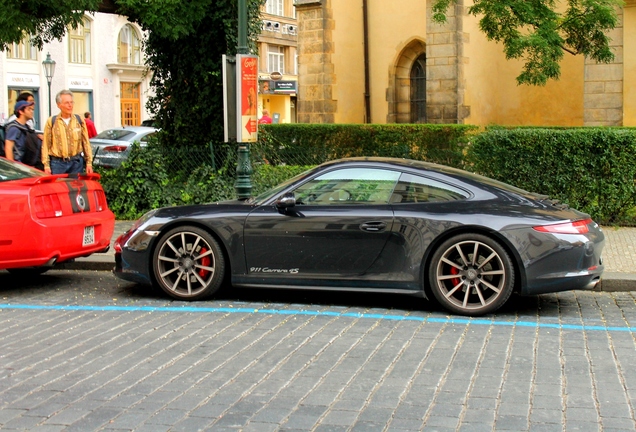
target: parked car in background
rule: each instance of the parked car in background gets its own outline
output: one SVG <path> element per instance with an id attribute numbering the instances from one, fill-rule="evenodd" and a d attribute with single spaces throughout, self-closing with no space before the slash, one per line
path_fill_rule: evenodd
<path id="1" fill-rule="evenodd" d="M 137 126 L 127 126 L 108 129 L 103 131 L 90 140 L 93 156 L 93 166 L 99 167 L 112 168 L 119 167 L 124 160 L 128 157 L 130 150 L 130 145 L 134 142 L 139 142 L 142 147 L 146 145 L 148 141 L 159 129 L 153 127 Z"/>
<path id="2" fill-rule="evenodd" d="M 225 280 L 237 287 L 267 287 L 401 293 L 427 297 L 454 313 L 476 316 L 494 312 L 505 303 L 513 292 L 528 295 L 579 289 L 592 289 L 599 281 L 604 268 L 601 257 L 605 241 L 601 228 L 587 215 L 542 195 L 531 193 L 485 177 L 450 167 L 412 160 L 383 158 L 353 158 L 328 162 L 302 174 L 259 196 L 245 201 L 234 201 L 157 209 L 146 214 L 115 242 L 115 275 L 126 280 L 158 286 L 171 296 L 181 300 L 196 300 L 212 296 Z"/>
<path id="3" fill-rule="evenodd" d="M 115 216 L 108 208 L 105 194 L 99 182 L 100 174 L 88 174 L 71 177 L 67 174 L 51 175 L 19 163 L 0 157 L 0 269 L 6 269 L 12 272 L 21 271 L 31 274 L 41 274 L 58 263 L 108 250 L 114 227 Z"/>

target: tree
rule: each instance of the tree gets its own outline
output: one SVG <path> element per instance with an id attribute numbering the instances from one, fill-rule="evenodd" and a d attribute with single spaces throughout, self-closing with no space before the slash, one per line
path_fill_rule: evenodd
<path id="1" fill-rule="evenodd" d="M 576 55 L 581 54 L 598 62 L 605 63 L 611 62 L 614 58 L 607 33 L 616 27 L 618 21 L 617 9 L 623 6 L 622 0 L 567 0 L 567 3 L 553 0 L 474 0 L 473 5 L 468 8 L 468 13 L 480 18 L 479 27 L 489 40 L 501 42 L 507 59 L 520 59 L 524 61 L 523 71 L 517 78 L 518 84 L 544 85 L 550 79 L 558 79 L 560 75 L 560 63 L 565 53 Z M 449 6 L 458 0 L 435 0 L 433 6 L 433 20 L 440 23 L 446 21 L 445 13 Z"/>
<path id="2" fill-rule="evenodd" d="M 155 114 L 158 126 L 162 128 L 161 141 L 170 146 L 208 145 L 211 141 L 223 141 L 223 112 L 221 64 L 221 54 L 235 54 L 237 45 L 237 0 L 164 0 L 158 1 L 134 0 L 31 0 L 20 2 L 0 0 L 4 10 L 0 17 L 0 49 L 6 49 L 8 44 L 21 41 L 25 34 L 32 34 L 32 44 L 41 49 L 44 43 L 64 37 L 69 26 L 76 26 L 81 23 L 84 13 L 105 12 L 127 16 L 130 21 L 138 23 L 149 34 L 143 45 L 147 63 L 152 74 L 151 83 L 156 95 L 149 99 L 149 110 Z M 259 9 L 266 0 L 248 0 L 250 50 L 254 51 L 261 24 Z"/>

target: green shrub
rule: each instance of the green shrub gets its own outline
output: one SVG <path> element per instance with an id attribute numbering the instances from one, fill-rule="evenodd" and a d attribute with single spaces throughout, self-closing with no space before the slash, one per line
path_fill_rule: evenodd
<path id="1" fill-rule="evenodd" d="M 626 222 L 636 203 L 636 191 L 633 183 L 636 178 L 636 133 L 635 129 L 617 128 L 529 128 L 506 129 L 497 127 L 475 136 L 467 153 L 467 161 L 472 171 L 506 182 L 527 190 L 549 195 L 593 216 L 598 222 L 613 224 Z"/>
<path id="2" fill-rule="evenodd" d="M 463 153 L 471 135 L 478 127 L 469 125 L 394 124 L 272 124 L 259 127 L 259 142 L 256 149 L 263 159 L 274 165 L 284 164 L 291 165 L 315 165 L 331 160 L 348 157 L 365 156 L 379 156 L 426 160 L 461 168 L 464 162 Z"/>

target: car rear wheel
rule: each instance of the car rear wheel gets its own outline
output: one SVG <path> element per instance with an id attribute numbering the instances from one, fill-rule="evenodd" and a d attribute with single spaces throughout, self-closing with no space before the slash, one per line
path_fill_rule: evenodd
<path id="1" fill-rule="evenodd" d="M 218 290 L 223 280 L 225 269 L 224 256 L 217 241 L 207 232 L 199 228 L 191 226 L 184 226 L 173 229 L 161 237 L 153 255 L 153 271 L 156 282 L 166 293 L 175 298 L 185 300 L 199 300 L 210 296 Z"/>
<path id="2" fill-rule="evenodd" d="M 512 262 L 508 254 L 500 244 L 487 236 L 476 234 L 461 234 L 446 241 L 434 252 L 429 269 L 429 282 L 433 294 L 443 307 L 455 313 L 472 316 L 477 316 L 493 312 L 502 306 L 508 299 L 513 291 L 514 281 L 514 270 Z"/>

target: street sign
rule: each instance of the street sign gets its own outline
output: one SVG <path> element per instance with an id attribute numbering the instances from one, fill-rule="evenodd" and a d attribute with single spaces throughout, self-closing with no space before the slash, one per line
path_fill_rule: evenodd
<path id="1" fill-rule="evenodd" d="M 257 97 L 258 87 L 258 56 L 238 54 L 236 57 L 237 73 L 237 101 L 239 108 L 237 118 L 237 142 L 257 142 L 257 105 L 258 101 Z"/>

